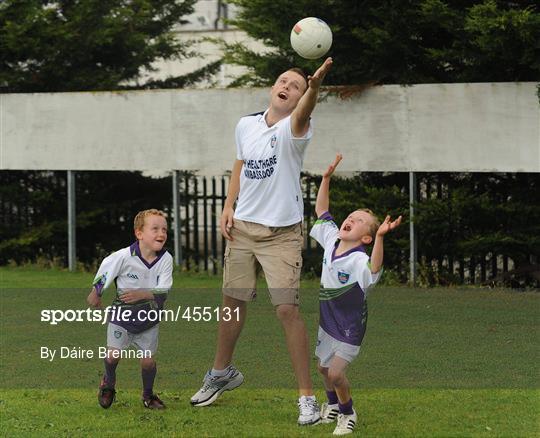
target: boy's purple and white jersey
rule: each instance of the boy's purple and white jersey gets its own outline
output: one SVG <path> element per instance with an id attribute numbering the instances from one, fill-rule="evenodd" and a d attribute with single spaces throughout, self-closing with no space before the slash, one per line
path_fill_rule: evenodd
<path id="1" fill-rule="evenodd" d="M 130 246 L 117 251 L 105 258 L 102 262 L 92 284 L 97 290 L 98 295 L 102 295 L 104 290 L 114 283 L 116 287 L 116 297 L 112 304 L 121 308 L 120 316 L 126 310 L 131 310 L 131 317 L 129 321 L 122 321 L 116 311 L 109 322 L 122 326 L 131 333 L 139 333 L 157 324 L 160 321 L 150 321 L 146 316 L 149 310 L 162 310 L 168 292 L 172 286 L 173 260 L 171 254 L 165 250 L 159 252 L 155 260 L 149 263 L 141 256 L 138 240 Z M 147 300 L 133 304 L 127 304 L 120 301 L 120 296 L 128 290 L 150 290 L 154 295 L 154 300 Z"/>
<path id="2" fill-rule="evenodd" d="M 362 245 L 354 248 L 336 257 L 335 253 L 339 242 L 339 229 L 330 214 L 326 211 L 315 223 L 311 230 L 310 235 L 323 247 L 324 251 L 319 299 L 320 303 L 320 326 L 324 331 L 337 340 L 353 345 L 360 345 L 365 332 L 367 316 L 367 291 L 379 280 L 381 271 L 375 274 L 371 272 L 369 257 Z"/>

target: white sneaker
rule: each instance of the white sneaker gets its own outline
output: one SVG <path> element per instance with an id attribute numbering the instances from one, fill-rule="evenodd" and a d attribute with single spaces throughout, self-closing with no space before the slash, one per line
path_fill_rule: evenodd
<path id="1" fill-rule="evenodd" d="M 337 425 L 332 435 L 343 435 L 352 433 L 356 425 L 357 419 L 357 415 L 353 408 L 353 414 L 345 415 L 340 413 L 338 417 Z"/>
<path id="2" fill-rule="evenodd" d="M 208 371 L 203 380 L 203 385 L 199 391 L 195 394 L 193 396 L 190 401 L 193 406 L 201 407 L 209 405 L 212 403 L 225 391 L 233 390 L 242 384 L 244 380 L 244 375 L 232 365 L 227 368 L 227 374 L 221 377 L 213 376 Z"/>
<path id="3" fill-rule="evenodd" d="M 339 407 L 337 403 L 335 404 L 330 404 L 326 402 L 322 404 L 320 412 L 321 422 L 325 424 L 334 422 L 337 418 L 339 413 Z"/>
<path id="4" fill-rule="evenodd" d="M 300 412 L 298 419 L 298 425 L 312 425 L 318 423 L 320 419 L 320 413 L 319 406 L 315 398 L 316 397 L 311 397 L 301 396 L 298 401 L 298 405 Z"/>

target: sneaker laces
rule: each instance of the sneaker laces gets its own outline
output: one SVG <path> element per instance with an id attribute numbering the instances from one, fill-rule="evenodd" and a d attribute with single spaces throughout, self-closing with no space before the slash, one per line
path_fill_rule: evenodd
<path id="1" fill-rule="evenodd" d="M 209 389 L 215 386 L 214 382 L 219 379 L 229 377 L 230 375 L 232 370 L 235 370 L 234 367 L 230 366 L 226 368 L 227 372 L 226 374 L 222 376 L 213 376 L 210 371 L 208 371 L 203 380 L 203 387 L 201 388 L 201 392 L 205 392 Z"/>
<path id="2" fill-rule="evenodd" d="M 349 421 L 351 420 L 351 415 L 347 415 L 340 413 L 338 416 L 337 423 L 337 427 L 347 429 L 349 425 Z M 354 426 L 355 425 L 351 426 L 354 427 Z"/>
<path id="3" fill-rule="evenodd" d="M 220 377 L 214 376 L 213 376 L 209 373 L 208 372 L 203 380 L 203 385 L 201 389 L 201 392 L 207 392 L 210 388 L 214 386 L 214 382 Z"/>
<path id="4" fill-rule="evenodd" d="M 330 405 L 330 404 L 325 402 L 325 403 L 322 404 L 320 408 L 321 417 L 325 417 L 327 416 L 334 411 L 335 413 L 336 407 L 338 405 Z"/>
<path id="5" fill-rule="evenodd" d="M 308 398 L 304 396 L 299 399 L 298 404 L 299 407 L 302 415 L 309 415 L 313 413 L 316 409 L 317 405 L 317 403 L 316 399 L 314 399 Z"/>

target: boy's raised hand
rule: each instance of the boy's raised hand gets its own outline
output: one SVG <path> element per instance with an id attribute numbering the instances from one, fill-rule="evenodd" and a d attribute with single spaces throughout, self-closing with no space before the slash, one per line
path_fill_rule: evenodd
<path id="1" fill-rule="evenodd" d="M 331 164 L 323 175 L 323 178 L 330 178 L 334 172 L 339 163 L 342 159 L 343 158 L 342 154 L 336 154 L 336 157 L 333 163 Z"/>
<path id="2" fill-rule="evenodd" d="M 388 232 L 393 230 L 399 226 L 401 224 L 402 216 L 400 216 L 395 220 L 391 222 L 391 218 L 388 214 L 385 219 L 378 229 L 377 234 L 377 236 L 383 236 Z"/>

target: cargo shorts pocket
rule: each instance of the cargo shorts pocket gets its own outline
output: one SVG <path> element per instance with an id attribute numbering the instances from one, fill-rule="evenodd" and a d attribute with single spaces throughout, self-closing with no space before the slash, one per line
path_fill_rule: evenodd
<path id="1" fill-rule="evenodd" d="M 303 260 L 301 254 L 297 254 L 299 255 L 287 256 L 283 258 L 285 270 L 283 278 L 286 278 L 288 283 L 287 287 L 295 289 L 299 288 L 299 283 L 301 272 Z"/>

